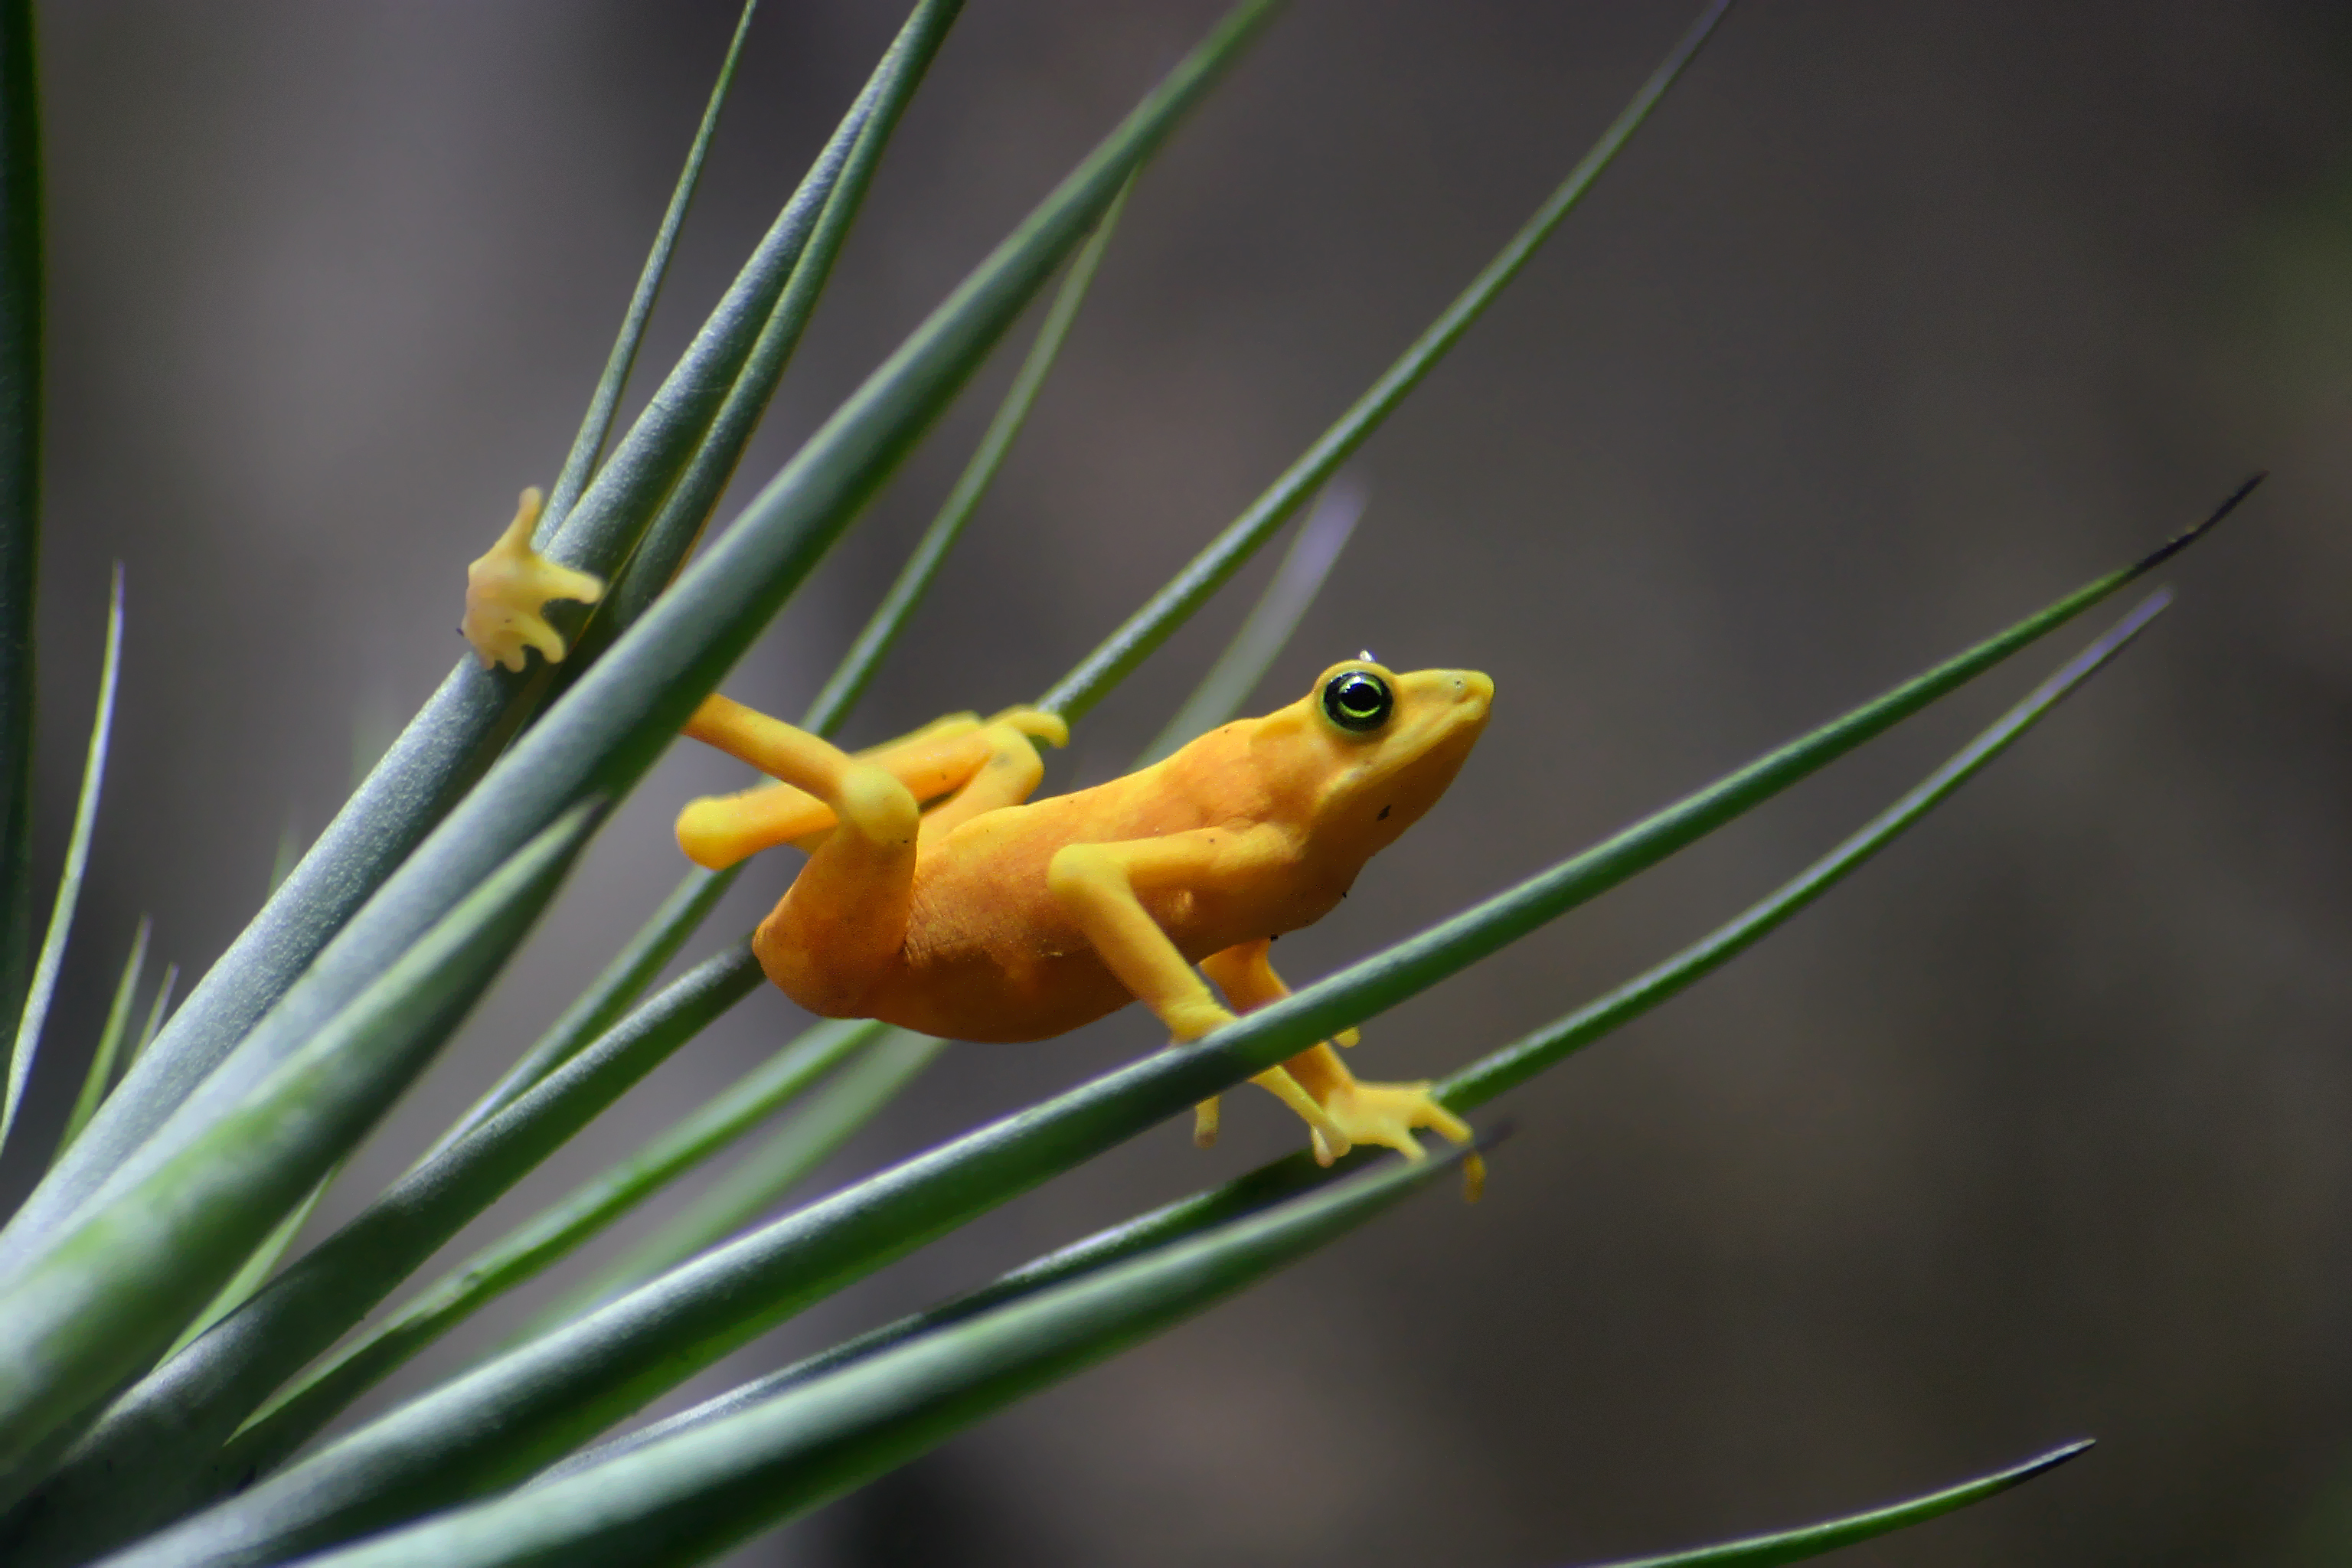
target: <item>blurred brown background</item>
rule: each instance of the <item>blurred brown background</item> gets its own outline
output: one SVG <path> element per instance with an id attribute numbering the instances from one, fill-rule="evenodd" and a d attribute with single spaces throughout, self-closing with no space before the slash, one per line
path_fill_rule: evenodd
<path id="1" fill-rule="evenodd" d="M 2025 1492 L 1842 1559 L 1858 1564 L 2314 1564 L 2352 1560 L 2352 26 L 2326 3 L 1879 5 L 1751 0 L 1544 255 L 1364 456 L 1368 518 L 1260 706 L 1347 653 L 1490 670 L 1498 716 L 1451 798 L 1284 958 L 1309 978 L 1499 888 L 2144 550 L 2263 466 L 2277 477 L 2229 529 L 2168 573 L 2182 598 L 2145 645 L 1922 830 L 1756 954 L 1498 1108 L 1520 1127 L 1478 1209 L 1431 1197 L 1198 1322 L 984 1426 L 741 1559 L 810 1564 L 1563 1564 L 1781 1526 L 1956 1479 L 2086 1432 L 2103 1447 Z M 561 458 L 689 135 L 733 16 L 724 4 L 81 4 L 44 13 L 52 179 L 54 455 L 43 617 L 46 868 L 59 854 L 98 656 L 108 562 L 129 570 L 127 681 L 99 848 L 36 1109 L 58 1116 L 133 924 L 152 910 L 164 955 L 205 963 L 259 900 L 281 837 L 315 833 L 363 760 L 450 666 L 461 568 Z M 1034 696 L 1255 494 L 1442 305 L 1556 182 L 1688 21 L 1689 5 L 1302 0 L 1148 176 L 1032 428 L 852 738 Z M 908 122 L 744 479 L 756 483 L 1218 13 L 1208 1 L 986 0 L 963 17 Z M 1830 845 L 2090 634 L 2064 637 L 1696 851 L 1367 1028 L 1360 1071 L 1428 1075 L 1557 1015 L 1723 919 Z M 665 365 L 782 197 L 898 23 L 894 5 L 770 0 L 646 359 Z M 344 1215 L 513 1055 L 674 881 L 668 815 L 731 771 L 681 752 L 630 804 L 523 961 L 330 1203 Z M 1211 1155 L 1169 1127 L 812 1312 L 696 1385 L 709 1391 L 1288 1147 L 1297 1126 L 1255 1096 Z M 959 467 L 1006 370 L 993 370 L 728 686 L 787 712 L 810 695 Z M 1057 1043 L 955 1050 L 831 1173 L 836 1181 L 1154 1046 L 1135 1011 Z M 761 1058 L 795 1024 L 765 992 L 689 1049 L 478 1233 L 512 1222 Z M 1245 605 L 1255 574 L 1102 710 L 1073 748 L 1099 772 L 1153 731 Z M 695 954 L 752 920 L 789 870 L 751 873 Z M 415 1370 L 446 1372 L 519 1322 L 523 1300 Z"/>

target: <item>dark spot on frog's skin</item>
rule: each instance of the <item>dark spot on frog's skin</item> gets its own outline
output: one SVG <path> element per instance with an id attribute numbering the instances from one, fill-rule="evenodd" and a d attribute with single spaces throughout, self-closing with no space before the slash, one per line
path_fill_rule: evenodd
<path id="1" fill-rule="evenodd" d="M 1383 805 L 1375 820 L 1386 820 L 1391 809 L 1391 805 Z"/>

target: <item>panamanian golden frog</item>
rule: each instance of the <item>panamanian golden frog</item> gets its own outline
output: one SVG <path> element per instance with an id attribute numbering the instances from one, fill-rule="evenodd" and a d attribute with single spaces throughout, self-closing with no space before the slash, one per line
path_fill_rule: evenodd
<path id="1" fill-rule="evenodd" d="M 1450 784 L 1486 725 L 1493 683 L 1477 671 L 1391 672 L 1367 656 L 1328 668 L 1304 698 L 1266 716 L 1224 724 L 1155 764 L 1091 789 L 1029 803 L 1044 770 L 1034 742 L 1066 743 L 1062 719 L 1020 707 L 986 721 L 962 713 L 859 755 L 722 697 L 708 698 L 683 730 L 779 782 L 689 804 L 676 825 L 686 855 L 713 870 L 788 843 L 810 858 L 752 939 L 763 972 L 793 1002 L 824 1017 L 873 1017 L 927 1034 L 981 1042 L 1031 1041 L 1065 1033 L 1141 999 L 1181 1044 L 1234 1020 L 1202 975 L 1244 1012 L 1288 994 L 1268 958 L 1274 938 L 1318 921 L 1343 898 L 1366 863 L 1428 811 Z M 1360 1142 L 1423 1158 L 1416 1128 L 1465 1142 L 1470 1130 L 1417 1083 L 1360 1082 L 1326 1041 L 1255 1077 L 1307 1122 L 1316 1157 L 1327 1164 Z M 499 543 L 470 570 L 465 634 L 482 661 L 520 669 L 526 646 L 558 662 L 565 645 L 541 614 L 549 598 L 597 599 L 602 582 L 543 560 L 529 546 L 540 496 L 532 490 Z M 1195 1141 L 1214 1142 L 1219 1102 L 1197 1108 Z"/>
<path id="2" fill-rule="evenodd" d="M 1034 709 L 952 717 L 860 756 L 719 696 L 706 700 L 684 731 L 782 782 L 690 804 L 677 821 L 680 847 L 698 864 L 719 869 L 768 847 L 793 842 L 811 857 L 752 940 L 764 973 L 793 1002 L 822 1016 L 877 1018 L 927 1034 L 984 1042 L 1030 1041 L 1062 1034 L 1141 999 L 1181 1044 L 1233 1020 L 1202 974 L 1244 1012 L 1288 994 L 1268 961 L 1273 938 L 1317 921 L 1340 901 L 1367 861 L 1419 819 L 1444 793 L 1486 725 L 1493 684 L 1476 671 L 1431 670 L 1398 675 L 1366 658 L 1334 665 L 1298 702 L 1206 733 L 1161 763 L 1090 789 L 1029 803 L 1044 767 L 1033 740 L 1064 743 L 1064 721 Z M 1358 1142 L 1381 1143 L 1419 1159 L 1418 1127 L 1463 1142 L 1470 1131 L 1417 1084 L 1361 1083 L 1325 1042 L 1255 1078 L 1309 1123 L 1316 1156 L 1327 1163 Z M 1196 1141 L 1214 1140 L 1218 1104 L 1197 1110 Z"/>

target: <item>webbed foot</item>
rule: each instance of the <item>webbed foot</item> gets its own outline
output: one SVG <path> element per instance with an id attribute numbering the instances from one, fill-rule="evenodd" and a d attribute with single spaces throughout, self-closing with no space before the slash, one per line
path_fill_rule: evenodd
<path id="1" fill-rule="evenodd" d="M 542 495 L 535 486 L 522 491 L 515 518 L 490 550 L 468 567 L 465 614 L 460 629 L 486 669 L 496 663 L 519 673 L 525 666 L 524 649 L 535 647 L 549 663 L 562 662 L 567 650 L 562 637 L 543 618 L 543 607 L 550 600 L 572 600 L 592 604 L 601 597 L 605 584 L 596 576 L 552 563 L 532 550 L 530 540 L 541 510 Z"/>

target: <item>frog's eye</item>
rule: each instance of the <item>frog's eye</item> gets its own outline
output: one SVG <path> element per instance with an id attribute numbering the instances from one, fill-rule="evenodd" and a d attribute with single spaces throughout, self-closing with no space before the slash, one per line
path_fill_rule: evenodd
<path id="1" fill-rule="evenodd" d="M 1364 733 L 1377 729 L 1391 715 L 1394 700 L 1388 683 L 1377 675 L 1364 670 L 1349 670 L 1335 676 L 1324 686 L 1321 700 L 1325 713 L 1341 729 Z"/>

